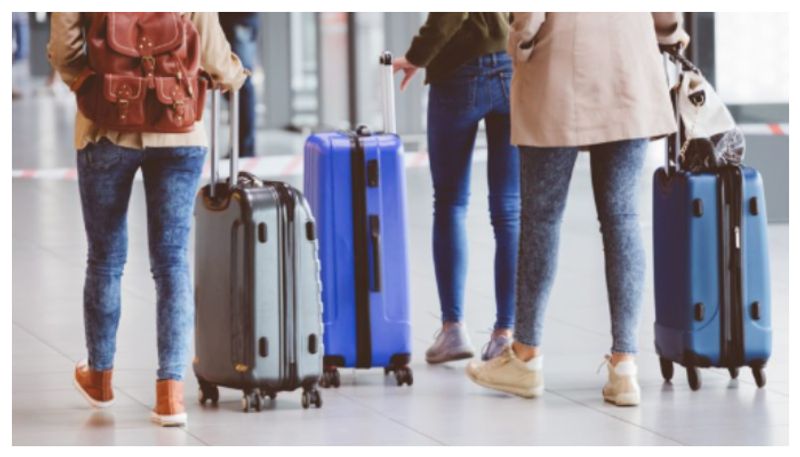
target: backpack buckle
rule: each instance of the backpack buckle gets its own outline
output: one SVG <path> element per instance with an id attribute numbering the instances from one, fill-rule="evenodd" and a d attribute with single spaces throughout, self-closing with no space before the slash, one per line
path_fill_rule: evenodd
<path id="1" fill-rule="evenodd" d="M 129 100 L 127 99 L 122 98 L 117 100 L 118 113 L 120 120 L 124 120 L 128 117 L 127 116 L 129 105 Z"/>
<path id="2" fill-rule="evenodd" d="M 174 100 L 172 106 L 173 110 L 175 111 L 176 117 L 176 121 L 182 125 L 185 112 L 184 100 Z"/>
<path id="3" fill-rule="evenodd" d="M 142 66 L 145 70 L 146 72 L 150 74 L 154 71 L 155 67 L 155 58 L 151 55 L 143 55 L 145 56 L 141 56 L 141 60 Z"/>

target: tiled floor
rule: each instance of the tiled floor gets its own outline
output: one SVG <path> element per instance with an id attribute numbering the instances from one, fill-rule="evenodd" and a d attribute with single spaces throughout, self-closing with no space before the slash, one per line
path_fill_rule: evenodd
<path id="1" fill-rule="evenodd" d="M 71 385 L 72 364 L 84 356 L 81 304 L 85 244 L 76 181 L 13 179 L 13 444 L 527 444 L 788 444 L 788 225 L 772 225 L 769 232 L 773 295 L 774 355 L 768 367 L 768 385 L 758 390 L 745 370 L 739 381 L 730 381 L 724 370 L 703 370 L 703 390 L 692 393 L 680 368 L 673 383 L 662 383 L 652 343 L 653 302 L 651 272 L 648 278 L 640 336 L 642 352 L 639 360 L 643 399 L 641 407 L 624 409 L 604 404 L 599 393 L 605 376 L 595 372 L 610 344 L 601 245 L 590 188 L 587 157 L 582 156 L 577 164 L 564 222 L 558 274 L 552 294 L 545 336 L 547 391 L 542 398 L 530 401 L 494 393 L 470 384 L 463 372 L 463 362 L 432 367 L 423 363 L 423 353 L 437 326 L 438 307 L 430 248 L 431 184 L 425 167 L 408 171 L 415 384 L 401 389 L 379 371 L 343 371 L 342 388 L 323 391 L 323 408 L 302 410 L 298 393 L 282 394 L 261 413 L 243 414 L 239 409 L 240 393 L 223 389 L 219 406 L 202 408 L 195 400 L 196 381 L 187 373 L 189 427 L 164 430 L 148 423 L 148 414 L 153 402 L 156 355 L 154 295 L 146 249 L 144 204 L 141 183 L 136 184 L 129 215 L 129 258 L 123 282 L 123 313 L 118 338 L 115 378 L 118 403 L 106 412 L 91 411 Z M 71 104 L 40 98 L 13 102 L 13 168 L 73 167 L 71 147 Z M 469 238 L 471 258 L 467 296 L 467 320 L 475 345 L 484 344 L 493 315 L 491 274 L 492 238 L 487 209 L 485 163 L 475 164 Z M 650 174 L 660 158 L 657 144 L 641 184 L 642 226 L 650 253 Z M 264 133 L 270 153 L 285 153 L 301 143 L 302 138 Z M 299 186 L 299 176 L 290 179 Z"/>

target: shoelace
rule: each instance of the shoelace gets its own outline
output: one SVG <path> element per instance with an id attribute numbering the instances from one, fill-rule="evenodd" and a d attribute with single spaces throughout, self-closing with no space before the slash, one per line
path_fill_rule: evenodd
<path id="1" fill-rule="evenodd" d="M 606 365 L 611 365 L 611 356 L 609 355 L 604 355 L 603 361 L 601 363 L 598 367 L 596 371 L 596 374 L 600 374 L 601 369 Z"/>

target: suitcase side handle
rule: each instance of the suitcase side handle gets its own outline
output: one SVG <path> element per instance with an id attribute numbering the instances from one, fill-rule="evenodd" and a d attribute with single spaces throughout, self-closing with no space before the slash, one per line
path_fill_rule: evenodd
<path id="1" fill-rule="evenodd" d="M 219 134 L 219 116 L 221 100 L 221 90 L 213 89 L 211 96 L 211 133 L 210 144 L 211 166 L 211 173 L 209 193 L 212 199 L 216 198 L 215 190 L 219 175 L 219 156 L 218 152 Z M 232 149 L 230 161 L 230 172 L 228 180 L 229 189 L 232 190 L 237 183 L 239 148 L 239 140 L 238 135 L 239 127 L 239 91 L 232 90 L 229 107 L 230 129 L 229 136 Z"/>
<path id="2" fill-rule="evenodd" d="M 373 285 L 371 290 L 374 292 L 380 292 L 382 287 L 382 263 L 381 248 L 380 225 L 380 217 L 377 215 L 369 215 L 369 235 L 372 247 L 373 273 Z"/>

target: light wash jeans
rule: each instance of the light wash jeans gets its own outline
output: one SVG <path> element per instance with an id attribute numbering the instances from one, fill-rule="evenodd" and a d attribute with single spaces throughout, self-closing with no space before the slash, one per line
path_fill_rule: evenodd
<path id="1" fill-rule="evenodd" d="M 88 244 L 88 254 L 84 292 L 84 318 L 89 367 L 96 370 L 107 370 L 113 367 L 117 332 L 120 316 L 120 284 L 127 253 L 127 211 L 134 177 L 138 169 L 142 169 L 147 205 L 148 237 L 151 269 L 157 291 L 157 307 L 158 379 L 182 379 L 186 366 L 194 314 L 194 304 L 187 253 L 195 195 L 204 160 L 206 147 L 185 147 L 134 149 L 117 146 L 104 139 L 77 152 L 78 175 L 84 222 Z"/>

